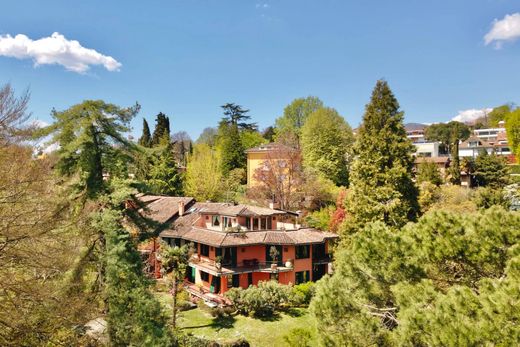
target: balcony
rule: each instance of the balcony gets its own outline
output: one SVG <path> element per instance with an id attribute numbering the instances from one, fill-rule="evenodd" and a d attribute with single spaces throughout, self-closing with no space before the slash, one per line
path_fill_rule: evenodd
<path id="1" fill-rule="evenodd" d="M 235 274 L 256 272 L 273 273 L 288 272 L 293 271 L 293 267 L 279 266 L 280 262 L 271 262 L 259 261 L 256 259 L 249 259 L 235 265 L 226 263 L 218 265 L 214 260 L 201 259 L 196 257 L 192 257 L 189 262 L 189 265 L 195 268 L 209 273 L 216 276 L 231 275 Z"/>
<path id="2" fill-rule="evenodd" d="M 315 258 L 314 256 L 312 259 L 312 263 L 315 264 L 327 264 L 332 262 L 333 261 L 331 256 L 328 254 L 326 255 L 321 255 Z"/>

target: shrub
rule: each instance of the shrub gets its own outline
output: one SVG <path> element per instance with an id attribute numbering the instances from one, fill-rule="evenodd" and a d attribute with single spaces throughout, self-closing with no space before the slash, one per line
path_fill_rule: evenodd
<path id="1" fill-rule="evenodd" d="M 241 314 L 252 316 L 267 316 L 272 315 L 274 311 L 278 310 L 284 305 L 289 304 L 291 295 L 291 288 L 288 286 L 282 285 L 275 281 L 260 281 L 257 286 L 251 286 L 247 289 L 237 288 L 233 288 L 226 292 L 227 298 L 231 301 L 234 308 Z"/>
<path id="2" fill-rule="evenodd" d="M 303 305 L 308 305 L 314 295 L 315 291 L 315 282 L 307 282 L 296 285 L 292 287 L 291 296 L 291 304 L 296 306 Z"/>
<path id="3" fill-rule="evenodd" d="M 301 328 L 297 328 L 291 330 L 288 335 L 284 336 L 284 339 L 290 347 L 310 347 L 311 345 L 312 334 L 309 330 Z"/>
<path id="4" fill-rule="evenodd" d="M 509 210 L 510 205 L 510 201 L 506 197 L 504 193 L 503 189 L 488 187 L 484 188 L 478 188 L 475 197 L 475 203 L 478 208 L 485 209 L 489 208 L 495 205 L 501 206 Z"/>

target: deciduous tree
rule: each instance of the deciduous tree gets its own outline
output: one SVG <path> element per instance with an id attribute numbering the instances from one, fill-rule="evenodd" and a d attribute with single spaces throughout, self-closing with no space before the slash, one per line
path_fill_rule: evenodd
<path id="1" fill-rule="evenodd" d="M 289 105 L 285 107 L 283 115 L 276 119 L 275 138 L 276 142 L 281 142 L 280 136 L 286 139 L 293 138 L 295 143 L 289 144 L 299 148 L 300 134 L 301 136 L 301 129 L 305 123 L 310 114 L 323 107 L 323 102 L 318 98 L 313 96 L 309 96 L 305 98 L 298 98 L 292 101 Z"/>
<path id="2" fill-rule="evenodd" d="M 305 123 L 301 129 L 301 145 L 304 163 L 305 167 L 311 167 L 315 169 L 326 178 L 331 180 L 337 185 L 348 186 L 348 175 L 349 163 L 352 152 L 352 146 L 354 139 L 351 128 L 339 114 L 335 109 L 322 107 L 308 116 Z"/>

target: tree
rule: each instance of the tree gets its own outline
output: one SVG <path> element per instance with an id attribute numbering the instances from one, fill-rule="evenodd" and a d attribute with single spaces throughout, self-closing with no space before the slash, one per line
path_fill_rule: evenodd
<path id="1" fill-rule="evenodd" d="M 263 199 L 278 202 L 281 209 L 290 209 L 298 206 L 304 196 L 303 189 L 305 182 L 305 174 L 303 169 L 300 151 L 284 145 L 277 145 L 276 149 L 268 152 L 267 157 L 262 166 L 258 167 L 253 174 L 255 179 L 261 184 L 258 187 L 252 188 L 250 194 L 254 196 L 256 194 L 260 195 Z"/>
<path id="2" fill-rule="evenodd" d="M 164 242 L 160 244 L 159 259 L 161 263 L 162 270 L 171 278 L 171 293 L 173 298 L 172 311 L 172 325 L 174 329 L 176 328 L 177 306 L 177 295 L 179 283 L 181 281 L 185 278 L 186 273 L 190 256 L 187 244 L 181 247 L 171 247 Z"/>
<path id="3" fill-rule="evenodd" d="M 173 143 L 172 149 L 176 160 L 179 165 L 186 166 L 187 157 L 191 149 L 191 139 L 187 132 L 181 131 L 173 134 L 171 138 Z"/>
<path id="4" fill-rule="evenodd" d="M 25 127 L 24 123 L 28 120 L 31 114 L 27 110 L 30 94 L 28 90 L 27 90 L 17 97 L 14 90 L 9 83 L 0 87 L 0 146 L 6 146 L 14 140 L 21 134 L 21 130 Z"/>
<path id="5" fill-rule="evenodd" d="M 228 125 L 235 125 L 240 131 L 245 130 L 256 130 L 257 128 L 256 123 L 250 123 L 248 122 L 251 117 L 246 114 L 250 111 L 242 108 L 242 106 L 232 103 L 227 103 L 221 107 L 223 110 L 224 116 L 222 120 L 224 122 Z"/>
<path id="6" fill-rule="evenodd" d="M 150 193 L 163 195 L 161 194 L 177 196 L 182 194 L 182 177 L 177 163 L 174 157 L 171 144 L 165 144 L 159 154 L 152 154 L 151 164 L 148 169 L 145 181 L 150 188 Z"/>
<path id="7" fill-rule="evenodd" d="M 506 115 L 505 125 L 506 129 L 508 142 L 513 152 L 516 156 L 518 162 L 520 159 L 520 108 L 518 108 L 511 112 Z"/>
<path id="8" fill-rule="evenodd" d="M 417 170 L 417 183 L 429 182 L 437 186 L 442 185 L 442 178 L 436 163 L 432 161 L 426 161 L 419 164 Z"/>
<path id="9" fill-rule="evenodd" d="M 225 120 L 221 121 L 219 126 L 218 145 L 219 156 L 221 157 L 221 165 L 220 170 L 224 176 L 234 169 L 243 168 L 246 166 L 246 159 L 245 150 L 242 144 L 239 128 L 237 124 L 234 123 L 228 124 Z"/>
<path id="10" fill-rule="evenodd" d="M 128 162 L 131 158 L 130 153 L 136 147 L 122 135 L 129 130 L 129 124 L 132 118 L 136 115 L 140 108 L 139 104 L 126 108 L 122 108 L 113 104 L 106 103 L 101 100 L 87 100 L 80 104 L 75 105 L 62 112 L 53 111 L 54 123 L 38 131 L 36 136 L 52 135 L 51 143 L 59 144 L 57 167 L 59 174 L 69 177 L 75 175 L 79 176 L 77 187 L 86 194 L 86 198 L 93 198 L 105 190 L 106 186 L 102 175 L 117 176 L 120 172 L 116 164 Z"/>
<path id="11" fill-rule="evenodd" d="M 475 167 L 474 176 L 476 184 L 483 187 L 488 186 L 492 188 L 503 188 L 509 181 L 509 171 L 506 159 L 495 154 L 489 155 L 485 150 L 479 154 L 475 160 Z"/>
<path id="12" fill-rule="evenodd" d="M 407 137 L 403 122 L 403 112 L 399 111 L 399 104 L 390 89 L 386 81 L 379 80 L 375 86 L 370 103 L 366 107 L 362 123 L 358 131 L 354 149 L 354 159 L 351 172 L 350 189 L 346 202 L 347 212 L 350 216 L 345 222 L 351 225 L 361 225 L 370 221 L 379 220 L 395 227 L 399 227 L 416 218 L 419 211 L 417 199 L 418 191 L 412 180 L 413 156 L 413 145 Z"/>
<path id="13" fill-rule="evenodd" d="M 138 143 L 140 145 L 144 147 L 150 147 L 151 145 L 151 138 L 150 131 L 148 123 L 144 117 L 143 120 L 143 127 L 142 136 L 139 138 Z"/>
<path id="14" fill-rule="evenodd" d="M 203 130 L 203 131 L 199 137 L 196 142 L 196 144 L 205 144 L 211 147 L 215 147 L 217 140 L 218 135 L 218 131 L 216 128 L 208 127 Z"/>
<path id="15" fill-rule="evenodd" d="M 240 135 L 241 142 L 244 149 L 248 149 L 256 147 L 262 144 L 269 142 L 257 131 L 246 130 L 241 132 Z"/>
<path id="16" fill-rule="evenodd" d="M 451 155 L 451 164 L 449 169 L 450 175 L 450 179 L 453 184 L 460 184 L 460 176 L 459 147 L 459 142 L 467 139 L 470 135 L 470 130 L 468 126 L 462 123 L 455 121 L 451 121 L 447 123 L 432 124 L 425 129 L 425 137 L 429 140 L 439 141 L 448 151 Z"/>
<path id="17" fill-rule="evenodd" d="M 120 206 L 123 201 L 120 200 L 118 204 L 103 209 L 95 213 L 92 217 L 94 225 L 102 230 L 106 238 L 106 285 L 105 290 L 108 303 L 108 329 L 111 345 L 118 346 L 140 346 L 144 345 L 165 346 L 172 346 L 172 340 L 166 326 L 166 320 L 162 312 L 161 306 L 149 290 L 150 282 L 144 278 L 140 256 L 128 231 L 124 229 L 121 223 L 125 215 Z M 111 200 L 117 202 L 120 192 L 111 196 Z"/>
<path id="18" fill-rule="evenodd" d="M 311 304 L 311 311 L 316 319 L 322 345 L 352 346 L 357 345 L 404 345 L 427 346 L 517 344 L 520 339 L 520 333 L 516 325 L 520 315 L 516 302 L 520 299 L 520 257 L 513 250 L 518 247 L 520 240 L 520 216 L 496 207 L 479 213 L 463 214 L 448 212 L 427 213 L 416 223 L 410 223 L 398 231 L 380 222 L 369 223 L 359 232 L 346 236 L 341 249 L 335 253 L 335 273 L 318 281 L 315 296 Z"/>
<path id="19" fill-rule="evenodd" d="M 200 201 L 217 201 L 221 199 L 223 194 L 223 177 L 220 170 L 220 159 L 215 150 L 204 144 L 195 144 L 193 154 L 189 156 L 186 172 L 185 189 L 186 194 Z"/>
<path id="20" fill-rule="evenodd" d="M 161 143 L 161 139 L 165 137 L 170 138 L 170 123 L 169 119 L 166 115 L 161 112 L 156 116 L 156 123 L 151 142 L 152 146 L 156 146 L 160 144 Z"/>
<path id="21" fill-rule="evenodd" d="M 313 96 L 309 96 L 305 98 L 298 98 L 292 101 L 289 105 L 284 108 L 284 112 L 282 116 L 276 119 L 276 132 L 275 141 L 280 142 L 279 137 L 283 137 L 288 138 L 288 136 L 293 137 L 295 141 L 294 145 L 299 148 L 299 145 L 301 130 L 310 114 L 316 111 L 324 106 L 322 101 L 318 98 Z"/>
<path id="22" fill-rule="evenodd" d="M 274 142 L 275 140 L 276 128 L 272 126 L 268 126 L 262 131 L 262 135 L 267 141 L 268 142 Z"/>
<path id="23" fill-rule="evenodd" d="M 309 115 L 305 123 L 301 129 L 301 142 L 304 164 L 305 166 L 314 168 L 318 171 L 326 178 L 330 179 L 337 185 L 348 186 L 348 163 L 350 158 L 352 145 L 354 141 L 352 130 L 335 109 L 322 107 Z"/>

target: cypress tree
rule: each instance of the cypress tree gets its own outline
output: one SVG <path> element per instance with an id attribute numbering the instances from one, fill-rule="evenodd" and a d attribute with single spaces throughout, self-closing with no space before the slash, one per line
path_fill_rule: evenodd
<path id="1" fill-rule="evenodd" d="M 221 121 L 219 128 L 219 143 L 218 147 L 221 158 L 221 171 L 225 176 L 232 170 L 238 168 L 244 168 L 246 164 L 246 157 L 242 143 L 239 130 L 237 124 L 228 124 L 224 121 Z"/>
<path id="2" fill-rule="evenodd" d="M 169 119 L 166 115 L 161 112 L 156 116 L 156 124 L 152 137 L 152 146 L 156 146 L 160 144 L 162 139 L 166 133 L 169 138 L 170 134 L 170 124 Z"/>
<path id="3" fill-rule="evenodd" d="M 146 147 L 150 147 L 151 143 L 151 136 L 149 126 L 147 121 L 143 117 L 143 128 L 142 135 L 139 139 L 138 141 L 139 145 Z"/>
<path id="4" fill-rule="evenodd" d="M 413 145 L 407 137 L 403 122 L 403 113 L 399 109 L 399 105 L 386 81 L 379 80 L 374 88 L 370 102 L 366 107 L 362 124 L 359 129 L 354 147 L 354 154 L 355 158 L 351 173 L 351 193 L 347 196 L 346 206 L 351 218 L 346 221 L 354 226 L 358 226 L 371 221 L 379 220 L 390 226 L 399 227 L 416 218 L 419 208 L 417 200 L 418 191 L 412 180 L 413 154 Z"/>

